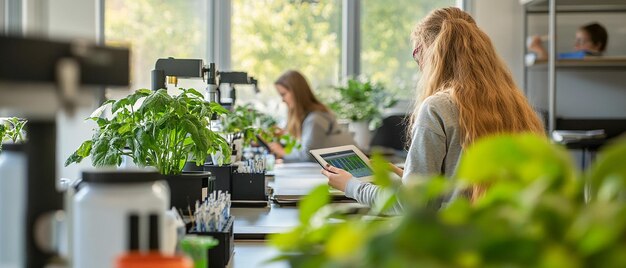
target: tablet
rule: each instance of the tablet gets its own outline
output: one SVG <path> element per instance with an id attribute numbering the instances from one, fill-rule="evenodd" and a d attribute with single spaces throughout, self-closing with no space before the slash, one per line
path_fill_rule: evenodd
<path id="1" fill-rule="evenodd" d="M 328 164 L 345 170 L 352 174 L 356 178 L 363 181 L 372 181 L 373 172 L 371 168 L 369 159 L 354 145 L 347 145 L 345 146 L 341 146 L 321 149 L 311 150 L 310 153 L 323 168 Z"/>

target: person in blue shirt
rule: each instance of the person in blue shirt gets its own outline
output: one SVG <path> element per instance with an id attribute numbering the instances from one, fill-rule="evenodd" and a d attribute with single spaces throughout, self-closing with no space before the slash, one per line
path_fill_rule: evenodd
<path id="1" fill-rule="evenodd" d="M 559 53 L 558 58 L 560 59 L 581 59 L 587 56 L 601 56 L 604 52 L 606 48 L 608 40 L 608 34 L 605 28 L 598 23 L 590 23 L 579 28 L 576 33 L 576 37 L 574 45 L 574 52 Z M 542 45 L 541 37 L 538 36 L 534 36 L 529 46 L 529 50 L 535 53 L 537 60 L 548 60 L 548 52 Z"/>

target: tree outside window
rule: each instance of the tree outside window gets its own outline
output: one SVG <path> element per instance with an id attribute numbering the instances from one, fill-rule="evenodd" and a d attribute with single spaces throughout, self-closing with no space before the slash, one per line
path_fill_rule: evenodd
<path id="1" fill-rule="evenodd" d="M 418 66 L 412 57 L 413 48 L 410 39 L 410 35 L 417 23 L 432 10 L 443 7 L 454 6 L 457 0 L 396 0 L 392 1 L 370 0 L 363 0 L 361 4 L 362 9 L 361 24 L 361 73 L 371 80 L 384 83 L 386 88 L 402 98 L 414 98 L 414 92 L 419 74 Z"/>
<path id="2" fill-rule="evenodd" d="M 245 71 L 258 79 L 262 94 L 252 96 L 250 90 L 237 92 L 242 100 L 248 99 L 261 100 L 270 106 L 275 106 L 280 99 L 275 92 L 273 82 L 284 72 L 289 69 L 296 69 L 302 72 L 308 79 L 314 89 L 318 87 L 336 84 L 339 78 L 340 69 L 341 29 L 341 0 L 310 1 L 278 0 L 233 0 L 232 29 L 232 69 Z"/>
<path id="3" fill-rule="evenodd" d="M 232 54 L 232 70 L 245 71 L 258 79 L 262 94 L 255 94 L 244 87 L 237 92 L 240 100 L 255 100 L 275 106 L 280 101 L 273 87 L 273 81 L 283 72 L 289 69 L 297 69 L 307 76 L 314 90 L 340 84 L 342 0 L 305 1 L 291 0 L 232 0 L 231 50 Z M 131 47 L 131 88 L 149 88 L 152 70 L 157 59 L 165 57 L 206 59 L 207 35 L 207 0 L 135 0 L 131 1 L 115 0 L 105 0 L 105 36 L 107 45 Z M 372 81 L 384 83 L 388 89 L 403 97 L 411 97 L 419 74 L 418 69 L 411 56 L 412 49 L 409 38 L 415 24 L 432 9 L 455 4 L 456 0 L 397 0 L 393 1 L 361 0 L 361 73 Z"/>
<path id="4" fill-rule="evenodd" d="M 206 58 L 206 50 L 207 40 L 206 33 L 207 21 L 206 16 L 207 4 L 206 0 L 135 0 L 129 1 L 119 0 L 105 0 L 105 41 L 107 45 L 130 47 L 131 51 L 131 89 L 150 88 L 151 82 L 151 73 L 157 59 L 170 57 L 179 58 L 197 58 L 202 59 Z"/>

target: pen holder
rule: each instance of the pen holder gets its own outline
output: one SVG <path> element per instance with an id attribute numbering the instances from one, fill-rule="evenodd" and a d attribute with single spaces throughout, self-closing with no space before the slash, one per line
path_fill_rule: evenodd
<path id="1" fill-rule="evenodd" d="M 212 232 L 197 232 L 194 230 L 192 230 L 188 233 L 190 234 L 202 236 L 211 236 L 219 242 L 215 247 L 211 248 L 207 251 L 208 261 L 209 267 L 226 267 L 229 263 L 234 251 L 234 234 L 233 230 L 234 222 L 234 218 L 232 215 L 228 220 L 222 231 Z"/>
<path id="2" fill-rule="evenodd" d="M 264 173 L 236 173 L 236 172 L 232 174 L 232 187 L 233 185 L 232 198 L 234 200 L 257 201 L 267 201 L 268 197 L 266 193 L 267 183 Z"/>

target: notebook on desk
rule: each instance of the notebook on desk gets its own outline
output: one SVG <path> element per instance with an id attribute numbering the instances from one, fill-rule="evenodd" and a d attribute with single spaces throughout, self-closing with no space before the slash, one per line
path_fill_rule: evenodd
<path id="1" fill-rule="evenodd" d="M 290 179 L 283 178 L 275 180 L 273 200 L 279 204 L 295 204 L 315 188 L 320 185 L 326 185 L 328 182 L 328 178 L 321 176 L 323 178 L 317 177 Z M 330 188 L 329 193 L 333 201 L 347 201 L 354 200 L 345 196 L 343 192 L 336 189 Z"/>
<path id="2" fill-rule="evenodd" d="M 292 193 L 285 192 L 283 195 L 274 195 L 273 202 L 279 205 L 284 206 L 294 206 L 308 194 L 308 192 L 303 194 L 303 193 L 294 192 Z M 343 192 L 339 192 L 335 194 L 331 192 L 330 197 L 331 203 L 355 203 L 356 200 L 346 197 Z"/>

